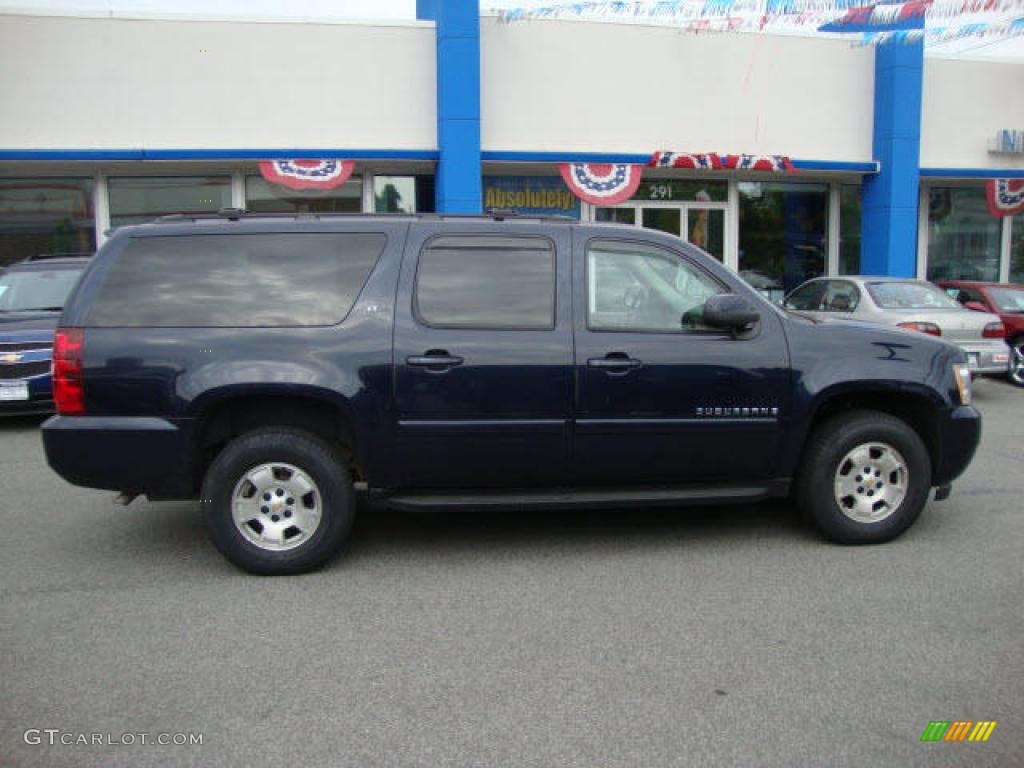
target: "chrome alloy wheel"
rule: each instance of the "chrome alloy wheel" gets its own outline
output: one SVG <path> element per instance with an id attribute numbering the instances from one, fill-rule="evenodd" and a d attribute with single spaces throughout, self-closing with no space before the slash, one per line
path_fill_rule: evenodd
<path id="1" fill-rule="evenodd" d="M 879 442 L 868 442 L 855 447 L 839 462 L 834 481 L 834 493 L 836 502 L 847 517 L 859 523 L 875 523 L 885 519 L 895 512 L 907 495 L 909 482 L 909 471 L 905 458 L 890 445 Z"/>
<path id="2" fill-rule="evenodd" d="M 250 542 L 261 549 L 279 551 L 292 549 L 305 543 L 315 533 L 322 520 L 322 495 L 316 484 L 309 475 L 297 467 L 283 463 L 270 463 L 257 466 L 249 470 L 236 485 L 232 497 L 232 518 L 238 531 Z"/>
<path id="3" fill-rule="evenodd" d="M 1013 383 L 1019 386 L 1024 386 L 1024 339 L 1011 346 L 1011 357 L 1009 373 L 1009 377 Z"/>

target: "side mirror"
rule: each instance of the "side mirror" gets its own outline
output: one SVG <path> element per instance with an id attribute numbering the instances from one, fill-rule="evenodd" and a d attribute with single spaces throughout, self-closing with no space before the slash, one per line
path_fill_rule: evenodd
<path id="1" fill-rule="evenodd" d="M 988 312 L 988 309 L 981 302 L 974 300 L 969 300 L 964 303 L 964 307 L 971 310 L 975 311 L 984 312 Z"/>
<path id="2" fill-rule="evenodd" d="M 710 327 L 728 330 L 735 333 L 744 331 L 760 320 L 760 313 L 741 296 L 734 294 L 720 294 L 711 297 L 707 300 L 704 306 L 703 318 L 704 324 Z"/>

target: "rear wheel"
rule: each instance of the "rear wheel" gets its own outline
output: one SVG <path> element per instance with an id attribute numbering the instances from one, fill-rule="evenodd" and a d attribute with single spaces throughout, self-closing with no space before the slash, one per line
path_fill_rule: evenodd
<path id="1" fill-rule="evenodd" d="M 797 486 L 798 501 L 805 516 L 828 538 L 841 544 L 868 544 L 885 542 L 899 535 L 915 521 L 927 501 L 931 482 L 931 461 L 924 443 L 908 424 L 888 414 L 871 411 L 855 411 L 831 419 L 817 428 L 809 441 Z"/>
<path id="2" fill-rule="evenodd" d="M 232 562 L 245 570 L 262 575 L 293 574 L 316 568 L 337 552 L 351 528 L 355 507 L 354 494 L 348 469 L 331 446 L 310 433 L 282 428 L 270 428 L 245 434 L 230 442 L 211 464 L 203 483 L 202 498 L 208 532 L 215 546 Z"/>
<path id="3" fill-rule="evenodd" d="M 1018 386 L 1024 387 L 1024 336 L 1015 338 L 1011 343 L 1011 357 L 1008 375 L 1010 382 Z"/>

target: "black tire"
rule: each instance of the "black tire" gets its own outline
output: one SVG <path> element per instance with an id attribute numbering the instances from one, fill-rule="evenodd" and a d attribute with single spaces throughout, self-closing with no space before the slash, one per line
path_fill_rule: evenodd
<path id="1" fill-rule="evenodd" d="M 208 533 L 214 545 L 228 560 L 248 572 L 260 575 L 281 575 L 301 573 L 317 568 L 337 553 L 349 533 L 354 519 L 356 504 L 350 473 L 340 456 L 328 443 L 309 433 L 281 427 L 261 429 L 247 433 L 231 441 L 212 462 L 204 479 L 201 499 Z M 310 506 L 318 504 L 319 521 L 298 545 L 288 549 L 272 550 L 257 545 L 247 539 L 233 519 L 234 493 L 246 474 L 256 467 L 274 463 L 292 465 L 311 479 L 317 492 L 308 497 Z"/>
<path id="2" fill-rule="evenodd" d="M 811 522 L 829 539 L 836 543 L 852 545 L 883 543 L 900 535 L 916 520 L 928 500 L 931 484 L 931 463 L 928 451 L 918 434 L 904 421 L 882 412 L 861 410 L 848 412 L 830 419 L 815 429 L 806 447 L 797 482 L 797 500 L 805 519 Z M 835 486 L 841 463 L 854 448 L 871 443 L 880 443 L 895 449 L 902 457 L 906 466 L 905 493 L 901 501 L 890 507 L 883 506 L 880 513 L 889 515 L 875 522 L 856 521 L 842 509 Z"/>
<path id="3" fill-rule="evenodd" d="M 1024 387 L 1024 336 L 1020 336 L 1010 341 L 1011 352 L 1010 369 L 1008 373 L 1008 379 L 1010 383 L 1020 387 Z"/>

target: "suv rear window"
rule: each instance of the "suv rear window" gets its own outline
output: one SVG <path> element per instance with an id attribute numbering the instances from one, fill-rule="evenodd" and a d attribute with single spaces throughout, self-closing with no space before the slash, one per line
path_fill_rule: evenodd
<path id="1" fill-rule="evenodd" d="M 133 239 L 118 256 L 109 271 L 89 315 L 88 326 L 171 327 L 271 327 L 333 325 L 346 317 L 384 248 L 387 236 L 377 233 L 282 233 L 276 234 L 158 236 Z"/>

